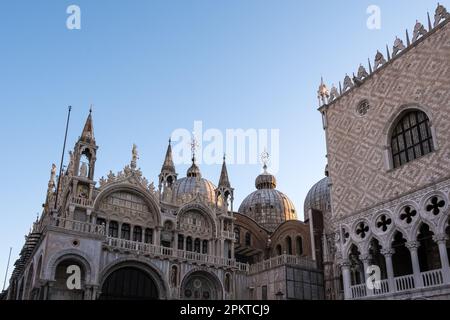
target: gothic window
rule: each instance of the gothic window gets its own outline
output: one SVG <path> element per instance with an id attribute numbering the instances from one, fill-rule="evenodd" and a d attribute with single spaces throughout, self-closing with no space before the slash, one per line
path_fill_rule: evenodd
<path id="1" fill-rule="evenodd" d="M 187 237 L 186 240 L 186 251 L 192 251 L 192 239 L 191 237 Z"/>
<path id="2" fill-rule="evenodd" d="M 406 113 L 397 123 L 392 133 L 391 140 L 392 155 L 394 168 L 397 168 L 411 161 L 434 151 L 434 147 L 431 133 L 429 117 L 423 112 L 418 110 L 414 110 Z"/>
<path id="3" fill-rule="evenodd" d="M 130 225 L 128 224 L 122 224 L 121 231 L 121 238 L 126 240 L 130 240 Z"/>
<path id="4" fill-rule="evenodd" d="M 234 230 L 235 238 L 236 243 L 240 244 L 240 229 L 236 227 Z"/>
<path id="5" fill-rule="evenodd" d="M 287 236 L 285 240 L 286 242 L 286 244 L 287 254 L 292 255 L 292 242 L 291 237 Z"/>
<path id="6" fill-rule="evenodd" d="M 298 256 L 301 256 L 303 253 L 303 246 L 302 239 L 299 235 L 296 239 L 296 252 Z"/>
<path id="7" fill-rule="evenodd" d="M 247 232 L 245 235 L 245 245 L 247 246 L 251 246 L 251 236 L 250 232 Z"/>
<path id="8" fill-rule="evenodd" d="M 135 226 L 133 229 L 133 241 L 140 242 L 142 241 L 142 228 L 138 226 Z"/>
<path id="9" fill-rule="evenodd" d="M 144 242 L 147 243 L 151 244 L 153 241 L 153 233 L 152 229 L 148 228 L 145 229 L 144 238 Z"/>
<path id="10" fill-rule="evenodd" d="M 184 236 L 182 235 L 178 235 L 178 250 L 183 250 L 184 248 Z"/>
<path id="11" fill-rule="evenodd" d="M 207 240 L 203 240 L 202 247 L 202 252 L 203 254 L 207 254 L 208 252 L 208 242 Z"/>
<path id="12" fill-rule="evenodd" d="M 109 225 L 109 229 L 108 234 L 110 237 L 118 238 L 118 222 L 114 221 L 110 221 Z"/>
<path id="13" fill-rule="evenodd" d="M 195 239 L 194 244 L 194 251 L 198 253 L 202 252 L 200 250 L 200 241 L 197 237 L 197 239 Z"/>

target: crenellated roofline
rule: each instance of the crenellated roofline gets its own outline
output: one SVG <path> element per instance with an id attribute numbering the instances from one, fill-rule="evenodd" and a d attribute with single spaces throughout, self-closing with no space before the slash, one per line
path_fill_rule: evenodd
<path id="1" fill-rule="evenodd" d="M 343 83 L 339 81 L 339 89 L 334 86 L 329 91 L 322 78 L 318 93 L 319 106 L 318 110 L 321 112 L 328 108 L 339 101 L 344 97 L 348 95 L 356 89 L 362 86 L 370 79 L 383 70 L 387 68 L 395 61 L 406 54 L 421 43 L 441 29 L 450 21 L 450 15 L 444 5 L 438 4 L 435 14 L 435 20 L 433 25 L 430 16 L 428 12 L 428 32 L 423 24 L 417 21 L 414 28 L 412 42 L 410 39 L 409 31 L 406 29 L 406 47 L 403 41 L 397 37 L 393 46 L 392 55 L 388 45 L 386 47 L 387 60 L 381 51 L 377 51 L 374 62 L 374 66 L 372 69 L 372 64 L 370 58 L 368 60 L 368 70 L 361 64 L 358 69 L 357 76 L 354 72 L 352 77 L 346 75 Z"/>

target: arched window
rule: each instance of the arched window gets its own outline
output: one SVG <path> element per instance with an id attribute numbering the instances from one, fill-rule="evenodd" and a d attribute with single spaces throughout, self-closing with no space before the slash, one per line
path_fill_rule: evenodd
<path id="1" fill-rule="evenodd" d="M 192 251 L 192 239 L 191 237 L 187 237 L 186 240 L 186 251 Z"/>
<path id="2" fill-rule="evenodd" d="M 240 229 L 236 227 L 237 228 L 234 228 L 235 239 L 236 243 L 240 244 Z"/>
<path id="3" fill-rule="evenodd" d="M 195 239 L 194 244 L 194 251 L 198 253 L 202 252 L 200 250 L 200 241 L 197 237 L 197 239 Z"/>
<path id="4" fill-rule="evenodd" d="M 178 250 L 184 250 L 184 236 L 180 234 L 178 236 Z"/>
<path id="5" fill-rule="evenodd" d="M 393 164 L 394 168 L 397 168 L 411 161 L 434 151 L 434 147 L 432 137 L 429 118 L 425 113 L 419 110 L 413 110 L 404 114 L 398 121 L 391 135 L 391 144 Z"/>
<path id="6" fill-rule="evenodd" d="M 118 237 L 118 223 L 115 221 L 110 221 L 109 226 L 108 236 L 116 238 Z"/>
<path id="7" fill-rule="evenodd" d="M 276 248 L 276 252 L 279 257 L 282 253 L 282 249 L 281 245 L 277 245 Z"/>
<path id="8" fill-rule="evenodd" d="M 301 256 L 303 253 L 303 246 L 302 239 L 299 235 L 296 239 L 296 252 L 298 256 Z"/>
<path id="9" fill-rule="evenodd" d="M 151 243 L 149 244 L 153 243 L 153 233 L 152 229 L 148 228 L 146 228 L 145 231 L 144 238 L 144 242 L 147 243 Z"/>
<path id="10" fill-rule="evenodd" d="M 128 224 L 122 224 L 121 231 L 121 238 L 126 240 L 130 240 L 130 225 Z"/>
<path id="11" fill-rule="evenodd" d="M 292 242 L 291 237 L 287 236 L 285 242 L 286 240 L 286 247 L 287 253 L 288 255 L 292 255 Z"/>
<path id="12" fill-rule="evenodd" d="M 139 226 L 135 226 L 133 229 L 133 241 L 140 242 L 142 241 L 142 228 Z"/>
<path id="13" fill-rule="evenodd" d="M 251 246 L 251 236 L 250 232 L 246 232 L 245 237 L 245 245 L 247 246 Z"/>
<path id="14" fill-rule="evenodd" d="M 202 252 L 203 254 L 207 254 L 208 252 L 208 242 L 207 240 L 203 240 L 202 245 Z"/>

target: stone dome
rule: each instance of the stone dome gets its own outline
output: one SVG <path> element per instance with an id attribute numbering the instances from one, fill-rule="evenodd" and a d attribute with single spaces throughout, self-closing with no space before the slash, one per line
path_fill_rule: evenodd
<path id="1" fill-rule="evenodd" d="M 193 162 L 192 166 L 188 169 L 186 177 L 179 179 L 175 181 L 172 187 L 172 198 L 174 202 L 179 203 L 184 203 L 189 201 L 197 196 L 197 194 L 207 202 L 211 204 L 215 204 L 215 193 L 216 187 L 213 183 L 206 179 L 202 178 L 199 167 Z"/>
<path id="2" fill-rule="evenodd" d="M 304 212 L 306 217 L 308 212 L 311 209 L 320 211 L 323 213 L 331 211 L 330 202 L 330 180 L 328 176 L 327 176 L 314 185 L 310 190 L 307 195 L 304 204 Z"/>
<path id="3" fill-rule="evenodd" d="M 255 185 L 258 190 L 255 191 L 246 197 L 240 206 L 239 213 L 246 215 L 256 221 L 256 222 L 270 231 L 274 231 L 279 225 L 288 220 L 296 220 L 297 216 L 295 208 L 291 200 L 284 194 L 276 189 L 276 177 L 266 172 L 257 177 L 255 181 Z"/>

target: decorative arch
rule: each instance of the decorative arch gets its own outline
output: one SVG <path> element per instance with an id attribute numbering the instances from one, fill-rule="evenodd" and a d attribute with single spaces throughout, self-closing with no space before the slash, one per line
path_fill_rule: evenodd
<path id="1" fill-rule="evenodd" d="M 190 203 L 180 208 L 177 214 L 177 219 L 176 223 L 178 228 L 180 227 L 180 224 L 185 215 L 189 213 L 194 212 L 198 213 L 206 219 L 207 223 L 209 223 L 211 234 L 212 237 L 216 236 L 217 230 L 216 223 L 212 213 L 210 209 L 204 205 L 200 203 Z"/>
<path id="2" fill-rule="evenodd" d="M 105 187 L 96 198 L 94 202 L 94 211 L 98 213 L 99 212 L 103 212 L 100 207 L 103 200 L 112 195 L 119 192 L 124 192 L 132 194 L 137 196 L 141 198 L 147 206 L 154 222 L 155 226 L 161 226 L 161 218 L 160 209 L 158 203 L 150 193 L 146 190 L 137 185 L 133 185 L 126 183 L 118 183 Z"/>
<path id="3" fill-rule="evenodd" d="M 408 240 L 413 241 L 415 241 L 423 225 L 427 225 L 429 228 L 432 233 L 437 234 L 435 224 L 428 220 L 424 219 L 418 219 L 411 230 L 409 235 Z"/>
<path id="4" fill-rule="evenodd" d="M 414 111 L 418 111 L 423 113 L 428 119 L 428 125 L 430 130 L 430 134 L 432 143 L 432 151 L 425 153 L 427 154 L 432 152 L 438 150 L 438 142 L 436 138 L 436 134 L 435 129 L 433 125 L 434 121 L 433 115 L 430 109 L 416 103 L 410 103 L 401 106 L 388 120 L 386 125 L 383 130 L 383 141 L 385 153 L 385 166 L 387 170 L 391 170 L 395 167 L 394 165 L 393 152 L 391 144 L 392 136 L 394 131 L 399 123 L 407 113 Z"/>
<path id="5" fill-rule="evenodd" d="M 55 280 L 56 270 L 57 266 L 62 262 L 66 260 L 73 260 L 81 264 L 84 270 L 86 283 L 89 284 L 94 284 L 96 281 L 96 275 L 92 271 L 92 266 L 94 265 L 90 257 L 83 252 L 75 249 L 69 249 L 58 252 L 51 256 L 47 263 L 45 278 L 51 280 Z"/>
<path id="6" fill-rule="evenodd" d="M 158 292 L 159 299 L 163 300 L 167 299 L 169 288 L 168 283 L 164 280 L 165 278 L 161 272 L 151 261 L 140 258 L 135 259 L 125 258 L 120 258 L 110 263 L 105 267 L 101 273 L 99 284 L 99 288 L 102 288 L 105 282 L 111 274 L 123 268 L 136 268 L 148 274 L 155 284 Z"/>
<path id="7" fill-rule="evenodd" d="M 181 283 L 181 297 L 189 300 L 193 299 L 212 300 L 222 300 L 224 296 L 224 288 L 220 280 L 215 274 L 205 270 L 195 268 L 186 274 L 183 279 Z M 196 296 L 196 289 L 199 295 L 201 294 L 201 296 Z M 190 296 L 189 291 L 192 291 Z"/>

